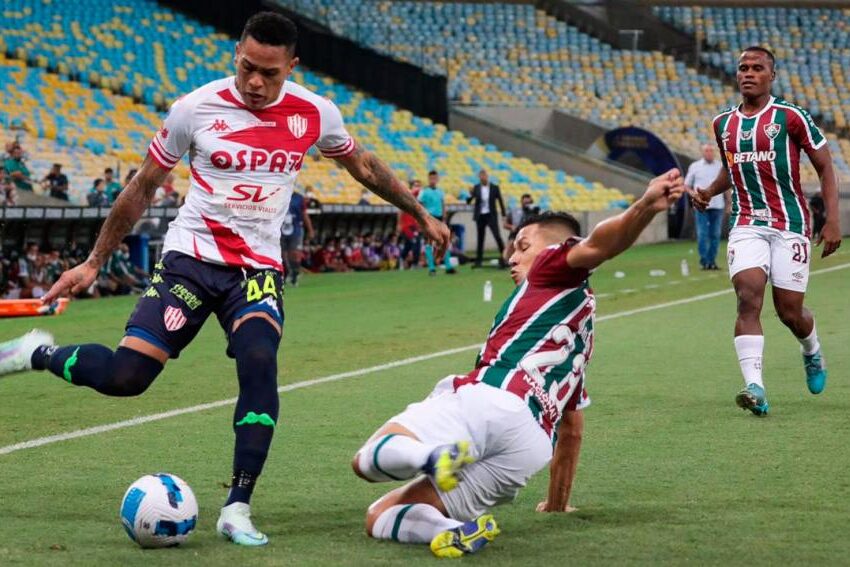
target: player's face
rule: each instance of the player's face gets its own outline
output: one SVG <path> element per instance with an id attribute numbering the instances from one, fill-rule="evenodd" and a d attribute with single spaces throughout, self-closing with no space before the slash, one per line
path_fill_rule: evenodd
<path id="1" fill-rule="evenodd" d="M 546 237 L 545 231 L 539 224 L 532 224 L 520 230 L 514 242 L 513 248 L 513 252 L 509 259 L 510 272 L 513 280 L 517 285 L 524 281 L 536 258 L 548 245 L 552 244 L 551 239 Z"/>
<path id="2" fill-rule="evenodd" d="M 775 77 L 774 69 L 766 53 L 755 51 L 744 51 L 739 60 L 736 76 L 738 86 L 741 94 L 746 97 L 755 98 L 770 93 L 772 83 Z"/>
<path id="3" fill-rule="evenodd" d="M 235 57 L 236 73 L 236 87 L 249 109 L 260 109 L 276 100 L 284 83 L 298 63 L 298 58 L 293 56 L 289 49 L 284 46 L 275 46 L 263 44 L 248 36 L 245 40 L 237 44 Z"/>

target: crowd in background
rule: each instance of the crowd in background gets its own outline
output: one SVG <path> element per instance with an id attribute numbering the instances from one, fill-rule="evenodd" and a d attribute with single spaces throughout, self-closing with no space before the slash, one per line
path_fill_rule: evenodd
<path id="1" fill-rule="evenodd" d="M 0 206 L 14 206 L 18 204 L 19 197 L 22 192 L 35 192 L 38 187 L 40 194 L 64 201 L 69 201 L 69 179 L 62 169 L 64 164 L 54 163 L 46 175 L 40 179 L 32 172 L 27 164 L 28 157 L 24 147 L 16 140 L 6 142 L 3 154 L 0 158 Z M 113 168 L 106 166 L 101 177 L 92 180 L 90 187 L 85 195 L 85 205 L 96 207 L 108 207 L 113 204 L 124 187 L 136 175 L 137 169 L 130 169 L 120 183 Z M 152 204 L 156 206 L 178 206 L 182 204 L 182 197 L 174 187 L 175 175 L 169 174 L 163 184 L 155 193 Z"/>
<path id="2" fill-rule="evenodd" d="M 72 240 L 63 249 L 53 248 L 48 251 L 42 250 L 38 244 L 32 242 L 28 243 L 23 251 L 13 250 L 0 250 L 0 299 L 37 299 L 43 296 L 58 279 L 62 272 L 83 262 L 88 257 L 88 251 Z M 128 245 L 122 243 L 102 268 L 94 284 L 88 289 L 83 291 L 78 297 L 95 297 L 140 293 L 150 283 L 148 274 L 131 262 Z"/>

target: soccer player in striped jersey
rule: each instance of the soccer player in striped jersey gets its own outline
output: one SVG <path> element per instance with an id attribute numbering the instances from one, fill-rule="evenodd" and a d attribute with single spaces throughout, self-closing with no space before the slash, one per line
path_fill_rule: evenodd
<path id="1" fill-rule="evenodd" d="M 529 478 L 551 462 L 548 498 L 537 506 L 539 512 L 572 512 L 569 500 L 579 454 L 583 424 L 582 409 L 590 403 L 584 387 L 584 372 L 592 354 L 595 301 L 587 279 L 594 268 L 630 247 L 651 220 L 684 193 L 683 179 L 676 169 L 651 181 L 644 195 L 624 212 L 599 224 L 584 241 L 578 238 L 578 221 L 564 213 L 549 213 L 526 219 L 518 232 L 509 262 L 516 288 L 498 312 L 472 372 L 442 379 L 428 398 L 387 421 L 356 454 L 351 464 L 356 474 L 369 482 L 412 480 L 407 484 L 390 492 L 368 507 L 365 528 L 371 537 L 410 543 L 428 543 L 437 557 L 459 557 L 479 550 L 500 532 L 489 509 L 513 500 Z"/>
<path id="2" fill-rule="evenodd" d="M 837 180 L 826 139 L 806 110 L 771 95 L 771 87 L 776 75 L 774 54 L 762 47 L 754 46 L 744 50 L 740 56 L 736 79 L 743 101 L 715 117 L 711 125 L 725 166 L 710 187 L 690 193 L 696 206 L 704 211 L 711 198 L 733 188 L 727 261 L 739 304 L 734 343 L 746 386 L 736 397 L 736 404 L 758 416 L 766 415 L 769 409 L 762 377 L 764 340 L 760 317 L 766 284 L 771 282 L 774 307 L 779 317 L 800 342 L 808 389 L 814 395 L 825 389 L 827 373 L 812 313 L 803 306 L 811 255 L 810 210 L 800 182 L 800 156 L 805 151 L 818 174 L 828 217 L 816 245 L 823 243 L 822 257 L 827 257 L 838 249 L 842 240 L 839 219 Z"/>

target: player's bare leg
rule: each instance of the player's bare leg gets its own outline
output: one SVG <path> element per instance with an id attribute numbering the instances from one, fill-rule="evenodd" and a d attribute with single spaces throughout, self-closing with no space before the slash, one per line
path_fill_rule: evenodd
<path id="1" fill-rule="evenodd" d="M 369 535 L 377 539 L 388 539 L 405 543 L 429 543 L 434 554 L 440 557 L 458 557 L 478 551 L 500 532 L 491 514 L 486 514 L 466 522 L 450 518 L 435 487 L 440 485 L 438 478 L 450 486 L 449 490 L 457 486 L 457 473 L 463 466 L 472 462 L 467 442 L 444 446 L 431 446 L 421 443 L 411 431 L 396 423 L 388 423 L 378 431 L 354 457 L 352 465 L 355 474 L 367 481 L 374 482 L 409 479 L 426 472 L 431 478 L 423 476 L 387 494 L 369 507 L 366 517 L 366 530 Z"/>
<path id="2" fill-rule="evenodd" d="M 791 331 L 800 343 L 806 375 L 807 385 L 811 393 L 818 394 L 822 392 L 825 387 L 827 376 L 825 361 L 822 355 L 813 315 L 804 305 L 804 293 L 796 291 L 773 287 L 773 294 L 774 307 L 780 319 Z"/>
<path id="3" fill-rule="evenodd" d="M 738 406 L 760 416 L 768 414 L 769 405 L 765 396 L 762 374 L 764 339 L 760 318 L 767 279 L 766 273 L 760 267 L 740 271 L 732 280 L 737 298 L 737 318 L 735 326 L 735 347 L 746 387 L 737 394 L 736 401 Z"/>

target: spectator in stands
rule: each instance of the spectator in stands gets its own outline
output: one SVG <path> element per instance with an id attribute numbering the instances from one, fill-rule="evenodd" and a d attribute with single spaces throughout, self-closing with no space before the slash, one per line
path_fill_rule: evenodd
<path id="1" fill-rule="evenodd" d="M 381 258 L 379 266 L 381 270 L 393 270 L 398 268 L 401 256 L 401 249 L 399 245 L 399 237 L 398 233 L 394 233 L 384 242 L 380 252 Z"/>
<path id="2" fill-rule="evenodd" d="M 445 197 L 443 191 L 438 187 L 439 175 L 437 171 L 431 170 L 428 175 L 428 186 L 420 192 L 418 199 L 430 215 L 440 220 L 444 220 L 445 210 Z M 425 246 L 425 252 L 429 273 L 432 276 L 436 275 L 436 267 L 433 252 L 433 247 L 429 244 Z M 443 261 L 447 274 L 455 274 L 456 270 L 452 266 L 450 260 L 450 251 L 447 249 Z"/>
<path id="3" fill-rule="evenodd" d="M 724 211 L 728 205 L 728 191 L 721 195 L 717 195 L 711 199 L 708 208 L 704 211 L 695 210 L 698 246 L 701 268 L 705 270 L 719 270 L 716 261 L 716 257 L 720 241 Z M 705 143 L 702 147 L 702 159 L 693 162 L 689 167 L 684 183 L 689 192 L 708 188 L 717 177 L 722 167 L 720 160 L 715 160 L 714 145 Z"/>
<path id="4" fill-rule="evenodd" d="M 479 183 L 474 186 L 467 202 L 473 204 L 473 217 L 476 223 L 477 233 L 477 243 L 475 263 L 473 267 L 480 268 L 483 261 L 483 247 L 488 227 L 496 241 L 499 253 L 499 263 L 502 268 L 506 266 L 502 257 L 504 246 L 500 233 L 497 204 L 503 219 L 507 216 L 503 199 L 498 185 L 490 182 L 488 172 L 482 168 L 479 172 Z"/>
<path id="5" fill-rule="evenodd" d="M 175 177 L 173 173 L 169 173 L 166 177 L 162 185 L 156 191 L 151 205 L 165 207 L 173 207 L 178 205 L 179 194 L 174 187 L 174 183 Z"/>
<path id="6" fill-rule="evenodd" d="M 516 206 L 509 209 L 508 214 L 505 220 L 504 226 L 509 232 L 513 232 L 520 225 L 524 218 L 534 215 L 539 214 L 540 208 L 533 205 L 533 199 L 531 195 L 527 193 L 522 195 L 519 206 Z"/>
<path id="7" fill-rule="evenodd" d="M 343 259 L 340 247 L 340 242 L 339 238 L 334 238 L 328 237 L 325 242 L 325 245 L 319 250 L 315 259 L 315 267 L 317 271 L 326 272 L 348 272 L 350 269 Z"/>
<path id="8" fill-rule="evenodd" d="M 809 201 L 812 217 L 812 226 L 813 240 L 817 241 L 826 221 L 826 216 L 825 205 L 822 197 L 821 192 L 817 192 L 811 197 Z"/>
<path id="9" fill-rule="evenodd" d="M 130 169 L 129 169 L 127 174 L 125 177 L 124 181 L 124 185 L 125 187 L 136 174 L 138 170 L 136 168 L 132 168 Z"/>
<path id="10" fill-rule="evenodd" d="M 5 160 L 4 168 L 11 178 L 18 190 L 33 191 L 33 181 L 31 178 L 31 174 L 23 159 L 23 149 L 18 143 L 11 147 L 9 158 Z"/>
<path id="11" fill-rule="evenodd" d="M 5 169 L 0 169 L 0 203 L 4 206 L 15 206 L 17 203 L 17 189 L 10 176 L 6 173 Z"/>
<path id="12" fill-rule="evenodd" d="M 102 178 L 97 178 L 87 196 L 87 202 L 90 207 L 108 207 L 110 203 L 105 192 L 106 185 Z"/>
<path id="13" fill-rule="evenodd" d="M 369 200 L 369 197 L 370 193 L 368 190 L 364 189 L 361 193 L 361 197 L 357 203 L 357 205 L 364 206 L 370 206 L 371 204 Z"/>
<path id="14" fill-rule="evenodd" d="M 401 261 L 406 262 L 408 268 L 418 268 L 420 260 L 420 256 L 422 248 L 422 238 L 420 233 L 418 224 L 412 216 L 400 210 L 398 221 L 398 230 L 403 240 L 401 252 Z M 414 197 L 418 199 L 421 189 L 421 181 L 413 179 L 409 183 L 409 188 Z"/>
<path id="15" fill-rule="evenodd" d="M 112 168 L 107 167 L 104 171 L 105 192 L 110 204 L 115 202 L 122 189 L 121 185 L 113 177 L 114 173 Z"/>
<path id="16" fill-rule="evenodd" d="M 42 187 L 48 192 L 51 197 L 62 200 L 69 201 L 68 193 L 69 185 L 67 176 L 61 172 L 62 164 L 58 163 L 54 163 L 50 171 L 42 181 Z"/>
<path id="17" fill-rule="evenodd" d="M 304 195 L 307 205 L 307 209 L 321 209 L 321 205 L 320 201 L 316 198 L 314 189 L 310 184 L 305 187 Z"/>

